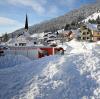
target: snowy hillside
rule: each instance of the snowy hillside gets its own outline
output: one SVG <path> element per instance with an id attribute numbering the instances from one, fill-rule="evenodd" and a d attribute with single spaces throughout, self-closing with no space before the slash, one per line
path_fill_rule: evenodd
<path id="1" fill-rule="evenodd" d="M 61 56 L 61 55 L 50 56 L 33 61 L 28 59 L 25 57 L 23 57 L 23 60 L 17 64 L 13 64 L 16 62 L 10 58 L 6 58 L 9 56 L 7 56 L 0 58 L 0 62 L 4 62 L 5 58 L 8 63 L 10 63 L 9 66 L 6 63 L 4 67 L 0 69 L 0 99 L 100 99 L 100 55 L 99 50 L 100 52 L 100 46 L 97 46 L 97 44 L 93 43 L 78 42 L 74 40 L 69 43 L 64 44 L 63 46 L 67 46 L 66 49 L 66 54 Z M 22 58 L 22 56 L 19 56 L 19 59 Z M 0 64 L 1 65 L 0 67 L 3 67 L 3 64 Z M 25 59 L 26 62 L 22 61 Z"/>
<path id="2" fill-rule="evenodd" d="M 84 20 L 82 21 L 88 22 L 89 19 L 92 20 L 94 19 L 95 21 L 98 17 L 99 16 L 100 18 L 100 12 L 97 12 L 93 13 L 93 14 L 89 16 Z"/>

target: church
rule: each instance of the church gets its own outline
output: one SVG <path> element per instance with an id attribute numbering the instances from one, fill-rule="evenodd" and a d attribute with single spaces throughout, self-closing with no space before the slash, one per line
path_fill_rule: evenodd
<path id="1" fill-rule="evenodd" d="M 19 47 L 24 46 L 33 46 L 37 44 L 38 43 L 37 38 L 32 38 L 30 34 L 29 33 L 28 20 L 27 14 L 26 13 L 26 17 L 24 30 L 21 34 L 16 37 L 10 39 L 6 44 L 9 46 L 17 46 L 15 47 L 21 46 Z"/>

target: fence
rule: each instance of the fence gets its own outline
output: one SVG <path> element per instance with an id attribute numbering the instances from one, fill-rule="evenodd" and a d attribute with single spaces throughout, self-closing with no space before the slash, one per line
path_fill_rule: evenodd
<path id="1" fill-rule="evenodd" d="M 6 54 L 17 55 L 22 55 L 27 57 L 33 60 L 36 59 L 46 56 L 57 54 L 62 55 L 60 54 L 64 54 L 64 52 L 63 48 L 49 47 L 9 47 L 9 49 L 4 51 L 5 54 L 8 55 Z"/>
<path id="2" fill-rule="evenodd" d="M 22 55 L 27 57 L 31 59 L 37 59 L 38 57 L 38 48 L 36 47 L 10 47 L 9 49 L 4 51 L 5 54 L 20 55 Z"/>

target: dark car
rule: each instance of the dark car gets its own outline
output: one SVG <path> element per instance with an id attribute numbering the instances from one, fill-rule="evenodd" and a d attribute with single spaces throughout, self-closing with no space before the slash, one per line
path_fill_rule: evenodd
<path id="1" fill-rule="evenodd" d="M 0 56 L 4 56 L 4 50 L 7 50 L 9 48 L 3 45 L 0 45 Z"/>

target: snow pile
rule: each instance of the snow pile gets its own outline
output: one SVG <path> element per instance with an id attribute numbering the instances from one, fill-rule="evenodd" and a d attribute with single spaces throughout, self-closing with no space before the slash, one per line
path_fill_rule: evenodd
<path id="1" fill-rule="evenodd" d="M 70 52 L 73 48 L 67 44 L 61 45 L 63 44 L 60 44 L 56 47 L 60 48 L 58 47 L 62 47 L 66 52 Z"/>
<path id="2" fill-rule="evenodd" d="M 5 56 L 1 56 L 0 59 L 0 69 L 5 69 L 3 68 L 11 67 L 22 64 L 22 63 L 26 64 L 24 63 L 29 62 L 31 61 L 26 57 L 21 55 L 14 56 L 16 55 L 7 55 Z"/>
<path id="3" fill-rule="evenodd" d="M 88 52 L 92 50 L 92 48 L 94 48 L 96 44 L 95 43 L 81 42 L 78 41 L 74 39 L 75 40 L 73 40 L 69 42 L 65 43 L 65 46 L 67 46 L 66 51 L 66 53 L 69 53 L 72 54 L 70 53 L 75 54 Z M 68 49 L 69 49 L 69 50 L 68 51 Z"/>
<path id="4" fill-rule="evenodd" d="M 80 43 L 76 42 L 77 41 L 73 41 L 68 44 L 72 49 L 73 51 L 74 49 L 73 54 L 67 54 L 63 56 L 51 56 L 43 58 L 38 60 L 32 61 L 27 61 L 27 59 L 25 64 L 23 64 L 17 65 L 11 68 L 3 69 L 0 70 L 0 99 L 100 99 L 100 64 L 100 53 L 94 49 L 93 44 L 89 44 L 90 48 L 89 48 L 88 47 L 88 43 L 87 46 L 84 42 L 84 46 Z M 89 51 L 87 51 L 86 52 L 84 48 L 85 47 L 87 47 L 89 49 L 85 49 Z M 82 49 L 82 51 L 78 52 L 79 51 L 78 49 Z M 98 47 L 97 49 L 99 50 L 100 48 Z M 77 53 L 75 50 L 77 49 Z M 93 46 L 93 49 L 90 49 L 92 48 Z M 83 52 L 84 50 L 84 53 L 81 52 Z"/>

